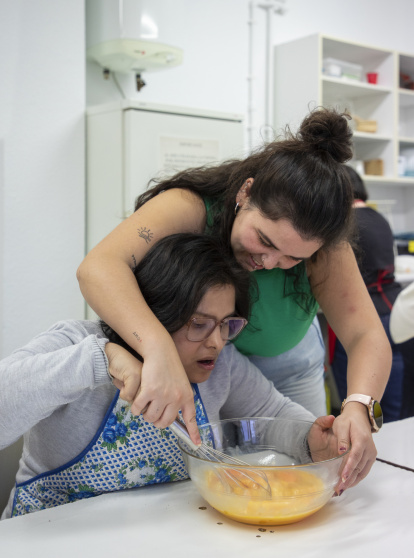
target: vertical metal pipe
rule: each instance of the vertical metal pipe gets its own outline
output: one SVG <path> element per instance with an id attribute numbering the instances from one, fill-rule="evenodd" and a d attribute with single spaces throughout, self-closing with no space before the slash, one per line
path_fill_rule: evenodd
<path id="1" fill-rule="evenodd" d="M 247 146 L 249 155 L 252 151 L 253 147 L 253 39 L 254 35 L 253 30 L 254 21 L 253 17 L 254 11 L 254 2 L 250 0 L 249 5 L 248 30 L 248 67 L 247 84 L 248 88 L 247 99 L 248 106 L 247 107 Z"/>
<path id="2" fill-rule="evenodd" d="M 272 15 L 271 10 L 274 8 L 268 4 L 266 7 L 266 29 L 265 38 L 266 42 L 265 61 L 265 123 L 264 138 L 266 142 L 270 142 L 270 133 L 271 125 L 270 121 L 271 117 L 271 112 L 269 104 L 270 102 L 270 78 L 271 70 L 270 66 L 271 56 L 271 19 Z"/>
<path id="3" fill-rule="evenodd" d="M 273 13 L 281 15 L 284 15 L 285 11 L 284 6 L 278 6 L 271 2 L 258 4 L 258 7 L 265 10 L 266 25 L 265 38 L 266 43 L 265 56 L 265 113 L 264 134 L 264 139 L 267 143 L 272 140 L 272 136 L 273 124 L 272 119 L 273 113 L 271 105 L 272 99 L 271 77 L 273 74 L 273 68 L 271 67 L 272 57 L 271 49 L 272 47 L 272 17 Z M 273 0 L 278 4 L 284 4 L 285 0 Z"/>

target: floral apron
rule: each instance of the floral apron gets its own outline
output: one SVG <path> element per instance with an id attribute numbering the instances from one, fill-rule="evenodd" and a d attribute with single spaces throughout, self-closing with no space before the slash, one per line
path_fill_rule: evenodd
<path id="1" fill-rule="evenodd" d="M 175 436 L 169 428 L 160 430 L 144 420 L 142 414 L 138 417 L 131 414 L 129 405 L 119 398 L 118 390 L 94 438 L 82 452 L 68 463 L 49 472 L 43 473 L 21 484 L 17 484 L 13 504 L 12 516 L 21 515 L 113 491 L 138 487 L 146 485 L 187 479 L 188 475 Z M 193 386 L 197 422 L 199 426 L 209 421 L 197 386 Z"/>

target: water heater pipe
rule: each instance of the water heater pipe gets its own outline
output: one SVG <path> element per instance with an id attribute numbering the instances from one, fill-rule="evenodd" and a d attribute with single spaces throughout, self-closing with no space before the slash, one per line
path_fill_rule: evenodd
<path id="1" fill-rule="evenodd" d="M 272 45 L 272 14 L 284 15 L 286 13 L 285 0 L 274 0 L 257 4 L 257 7 L 266 11 L 265 54 L 265 96 L 264 103 L 265 109 L 264 140 L 267 142 L 271 141 L 273 128 L 272 116 L 273 112 L 271 106 L 273 95 L 273 90 L 270 79 L 273 74 L 273 70 L 271 66 L 272 57 L 271 53 Z M 247 120 L 248 142 L 248 149 L 250 153 L 253 148 L 253 114 L 254 110 L 253 101 L 253 35 L 254 13 L 255 1 L 249 2 L 249 37 L 248 98 L 248 116 Z"/>

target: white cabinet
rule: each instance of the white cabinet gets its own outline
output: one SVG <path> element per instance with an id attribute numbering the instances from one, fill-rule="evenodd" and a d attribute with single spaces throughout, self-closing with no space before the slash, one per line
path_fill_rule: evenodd
<path id="1" fill-rule="evenodd" d="M 241 115 L 165 106 L 125 100 L 108 105 L 90 108 L 87 112 L 87 161 L 86 250 L 88 251 L 98 243 L 126 217 L 133 212 L 135 199 L 146 190 L 148 183 L 152 178 L 173 173 L 183 169 L 228 159 L 242 157 L 244 148 L 244 129 Z M 86 315 L 88 319 L 96 319 L 96 314 L 86 304 Z"/>
<path id="2" fill-rule="evenodd" d="M 165 106 L 125 100 L 113 104 L 90 108 L 87 112 L 87 184 L 86 247 L 88 251 L 133 211 L 135 198 L 146 190 L 149 180 L 161 174 L 171 174 L 182 169 L 243 156 L 244 142 L 244 129 L 241 115 L 220 113 L 185 108 Z"/>
<path id="3" fill-rule="evenodd" d="M 361 132 L 358 128 L 356 119 L 352 121 L 354 145 L 354 161 L 382 160 L 382 175 L 362 174 L 371 198 L 388 211 L 395 232 L 414 229 L 414 90 L 400 88 L 400 72 L 414 78 L 414 56 L 346 41 L 321 34 L 317 34 L 276 46 L 274 60 L 274 104 L 275 126 L 277 133 L 288 123 L 294 130 L 310 109 L 321 106 L 345 109 L 360 119 Z M 377 73 L 377 83 L 368 83 L 367 73 Z M 373 124 L 376 131 L 365 131 L 364 128 L 372 129 Z"/>

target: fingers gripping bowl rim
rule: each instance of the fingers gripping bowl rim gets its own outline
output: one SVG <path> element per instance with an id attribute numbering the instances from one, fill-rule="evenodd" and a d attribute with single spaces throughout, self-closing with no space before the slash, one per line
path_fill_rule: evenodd
<path id="1" fill-rule="evenodd" d="M 336 450 L 331 452 L 332 456 L 322 461 L 312 462 L 305 448 L 307 433 L 313 423 L 300 420 L 261 417 L 251 418 L 228 419 L 209 423 L 200 427 L 200 434 L 203 442 L 213 446 L 223 452 L 238 457 L 251 465 L 238 466 L 205 460 L 188 447 L 183 440 L 178 441 L 189 475 L 201 496 L 215 509 L 226 516 L 239 522 L 257 525 L 281 525 L 297 522 L 313 514 L 326 505 L 333 495 L 338 484 L 348 451 L 339 455 Z M 258 472 L 265 475 L 271 487 L 271 497 L 258 485 L 244 481 L 245 478 L 253 478 Z M 225 469 L 230 472 L 233 478 L 240 474 L 241 483 L 231 483 Z"/>

